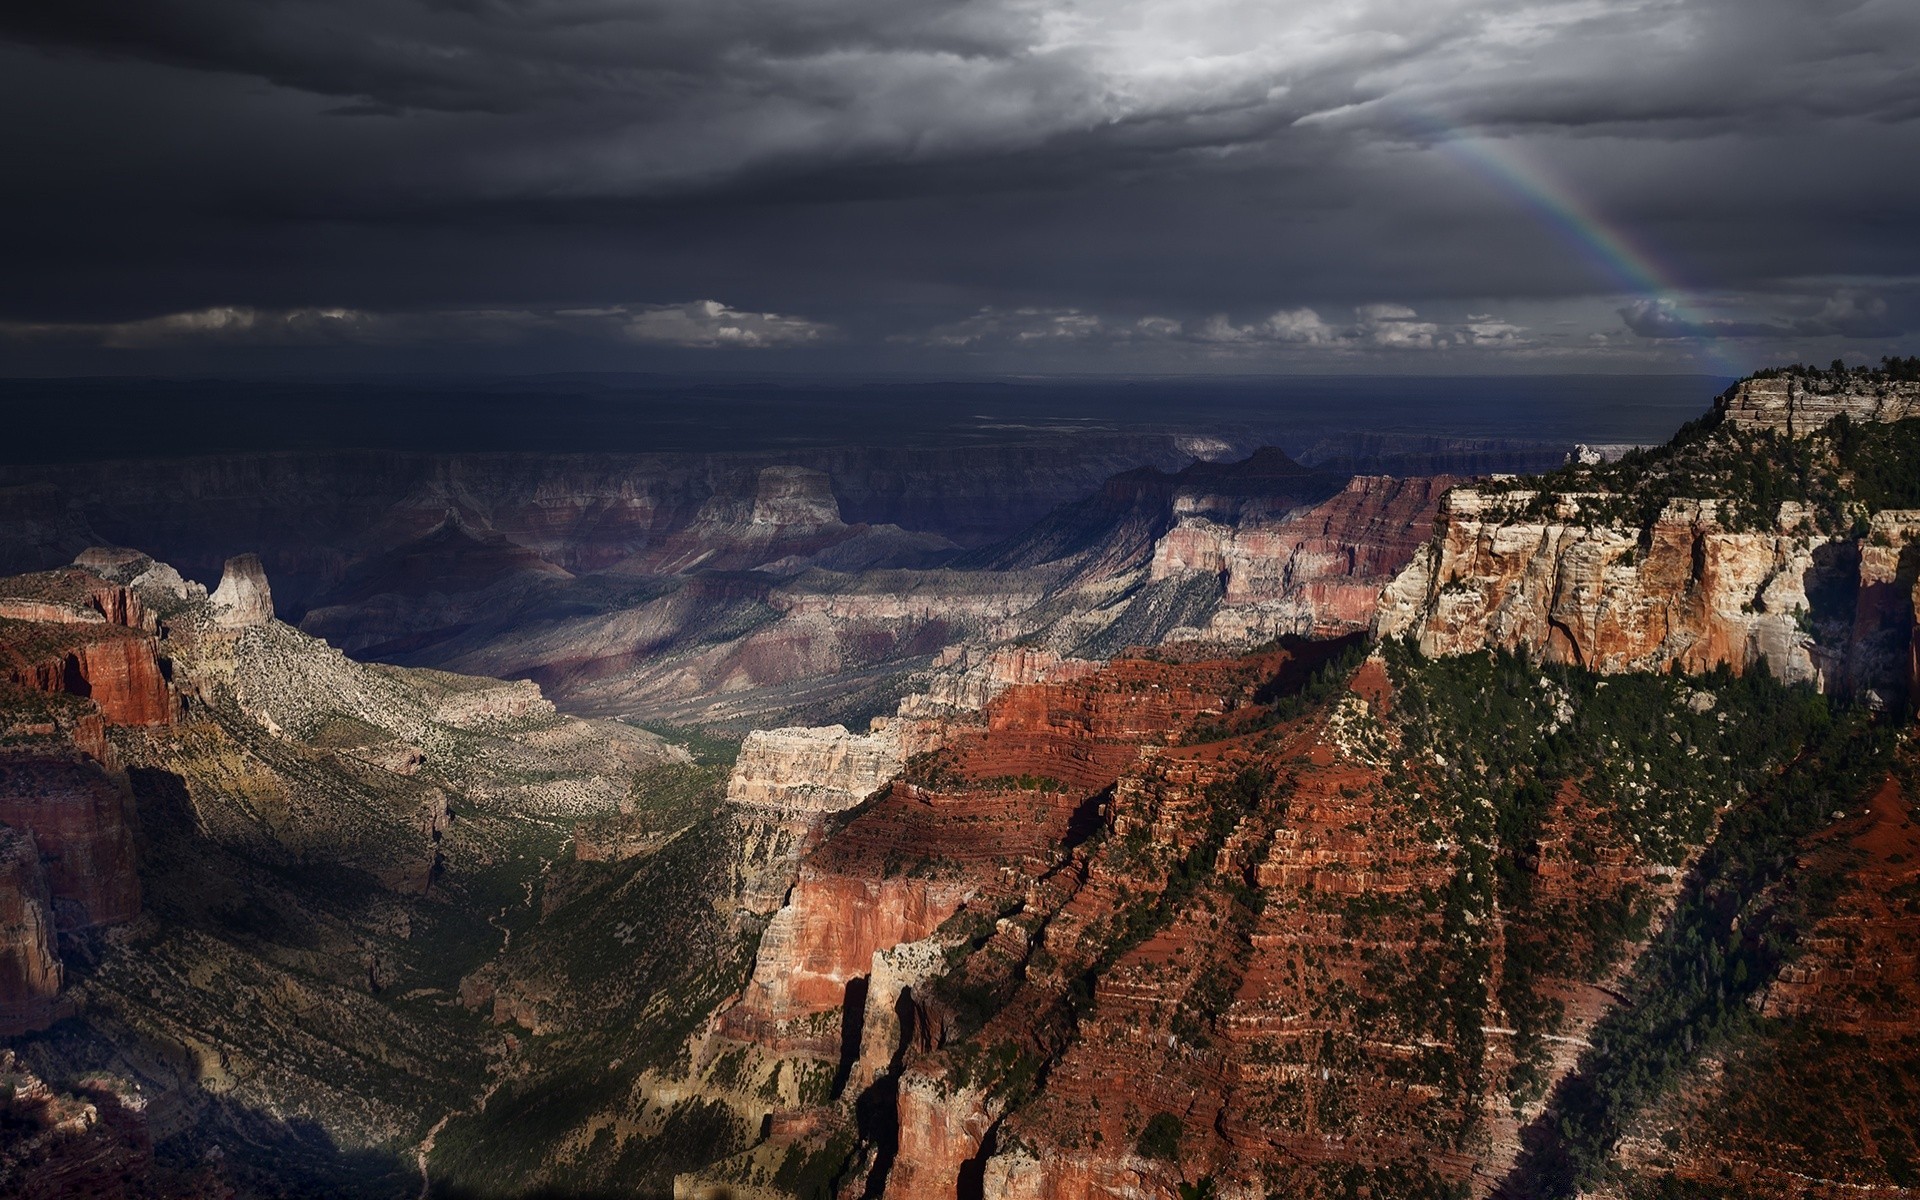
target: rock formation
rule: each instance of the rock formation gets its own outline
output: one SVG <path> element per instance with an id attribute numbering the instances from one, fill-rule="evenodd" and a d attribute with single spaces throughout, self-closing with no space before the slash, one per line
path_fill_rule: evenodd
<path id="1" fill-rule="evenodd" d="M 1136 645 L 1200 638 L 1251 644 L 1285 633 L 1331 634 L 1365 628 L 1379 590 L 1425 537 L 1443 481 L 1388 479 L 1314 470 L 1270 449 L 1239 462 L 1199 463 L 1175 474 L 1146 469 L 1115 476 L 1095 495 L 1060 509 L 1010 540 L 954 557 L 945 569 L 829 571 L 826 558 L 786 559 L 780 580 L 712 571 L 644 591 L 638 604 L 493 636 L 443 661 L 466 671 L 531 676 L 576 707 L 686 723 L 727 723 L 737 728 L 832 720 L 863 708 L 930 657 L 1027 645 L 1067 658 L 1104 658 Z M 646 570 L 692 570 L 695 557 L 710 566 L 747 565 L 727 558 L 746 535 L 689 532 L 674 563 L 654 562 Z M 744 500 L 734 500 L 721 525 L 738 525 Z M 786 529 L 817 529 L 802 511 Z"/>
<path id="2" fill-rule="evenodd" d="M 263 565 L 258 555 L 249 553 L 230 558 L 226 561 L 220 582 L 209 598 L 213 621 L 223 628 L 243 628 L 263 624 L 273 619 L 274 609 L 270 590 Z"/>
<path id="3" fill-rule="evenodd" d="M 694 1072 L 767 1133 L 747 1151 L 682 1180 L 685 1188 L 730 1187 L 831 1148 L 856 1116 L 864 1139 L 836 1176 L 843 1186 L 896 1199 L 951 1196 L 962 1179 L 999 1198 L 1166 1196 L 1210 1178 L 1226 1194 L 1341 1195 L 1342 1179 L 1393 1188 L 1490 1190 L 1512 1167 L 1551 1082 L 1574 1070 L 1588 1030 L 1613 1006 L 1632 928 L 1674 902 L 1699 832 L 1655 844 L 1656 824 L 1618 814 L 1640 787 L 1638 754 L 1543 794 L 1532 827 L 1502 843 L 1499 897 L 1474 839 L 1495 836 L 1487 790 L 1504 797 L 1512 782 L 1477 784 L 1452 766 L 1462 749 L 1425 723 L 1444 694 L 1448 725 L 1478 753 L 1532 772 L 1549 737 L 1574 718 L 1650 738 L 1675 762 L 1697 762 L 1749 737 L 1742 720 L 1674 679 L 1640 677 L 1634 698 L 1503 668 L 1536 690 L 1520 723 L 1488 731 L 1485 716 L 1458 712 L 1445 667 L 1368 663 L 1308 716 L 1275 724 L 1251 698 L 1297 688 L 1329 650 L 1300 662 L 1285 655 L 1166 664 L 1128 660 L 1067 682 L 1015 685 L 988 702 L 982 721 L 950 723 L 943 744 L 806 853 L 795 884 L 761 940 L 751 981 L 693 1046 Z M 1703 768 L 1675 787 L 1689 829 L 1705 830 L 1722 782 Z M 1672 705 L 1673 721 L 1644 732 L 1648 703 Z M 1775 768 L 1755 761 L 1741 778 L 1770 778 Z M 783 1080 L 819 1078 L 795 1097 Z"/>
<path id="4" fill-rule="evenodd" d="M 48 607 L 0 623 L 0 1025 L 8 1036 L 68 1016 L 58 1035 L 31 1043 L 38 1083 L 0 1092 L 26 1105 L 0 1114 L 0 1191 L 8 1195 L 224 1195 L 223 1185 L 189 1164 L 216 1146 L 256 1196 L 298 1186 L 326 1195 L 376 1176 L 389 1192 L 419 1184 L 410 1159 L 398 1189 L 384 1160 L 392 1146 L 410 1147 L 433 1117 L 476 1103 L 490 1046 L 475 1042 L 455 999 L 460 978 L 498 949 L 501 896 L 528 895 L 567 825 L 613 812 L 645 770 L 687 763 L 687 755 L 630 726 L 589 724 L 559 715 L 534 685 L 361 664 L 265 615 L 244 626 L 145 556 L 105 550 L 85 555 L 87 567 L 0 580 L 0 598 Z M 152 1099 L 167 1161 L 117 1157 L 130 1143 L 105 1134 Z M 264 600 L 264 584 L 239 563 L 226 591 Z M 394 1009 L 385 993 L 402 985 L 440 1000 Z M 154 683 L 145 712 L 131 705 L 140 678 Z M 179 710 L 167 674 L 194 702 Z M 139 654 L 109 661 L 97 647 Z M 148 1127 L 129 1125 L 136 1150 Z"/>
<path id="5" fill-rule="evenodd" d="M 1786 373 L 1741 380 L 1718 405 L 1732 427 L 1771 430 L 1794 439 L 1818 430 L 1842 414 L 1856 421 L 1892 422 L 1920 415 L 1920 383 L 1875 380 L 1851 373 L 1841 378 Z"/>
<path id="6" fill-rule="evenodd" d="M 841 811 L 858 804 L 898 773 L 903 759 L 890 737 L 852 734 L 843 725 L 820 728 L 795 727 L 750 733 L 741 746 L 739 760 L 728 786 L 728 800 L 737 804 L 754 804 L 806 812 L 829 813 Z"/>
<path id="7" fill-rule="evenodd" d="M 19 623 L 0 631 L 0 679 L 45 694 L 64 694 L 89 699 L 106 721 L 118 725 L 147 726 L 171 723 L 178 707 L 158 648 L 158 614 L 139 591 L 81 569 L 68 569 L 0 581 L 0 618 Z"/>
<path id="8" fill-rule="evenodd" d="M 232 1192 L 213 1170 L 187 1172 L 156 1187 L 151 1133 L 144 1099 L 107 1077 L 93 1076 L 69 1092 L 57 1091 L 32 1072 L 12 1050 L 0 1050 L 0 1125 L 9 1135 L 0 1142 L 0 1192 L 24 1200 L 64 1200 L 69 1197 L 232 1196 Z"/>
<path id="9" fill-rule="evenodd" d="M 31 834 L 0 824 L 0 1037 L 9 1037 L 45 1027 L 52 1019 L 63 980 L 63 969 L 57 955 L 52 904 L 37 847 Z"/>
<path id="10" fill-rule="evenodd" d="M 107 721 L 117 725 L 148 726 L 171 723 L 178 707 L 152 638 L 115 626 L 102 624 L 61 629 L 56 636 L 29 644 L 0 642 L 0 670 L 9 682 L 46 694 L 62 693 L 90 700 Z"/>
<path id="11" fill-rule="evenodd" d="M 1198 514 L 1186 515 L 1155 545 L 1149 578 L 1162 581 L 1188 572 L 1218 574 L 1224 583 L 1219 609 L 1203 629 L 1174 630 L 1173 637 L 1202 637 L 1247 642 L 1282 634 L 1328 637 L 1369 628 L 1381 591 L 1429 536 L 1440 498 L 1454 481 L 1445 477 L 1402 480 L 1360 475 L 1332 499 L 1272 522 L 1240 521 L 1228 525 Z"/>
<path id="12" fill-rule="evenodd" d="M 1728 533 L 1718 525 L 1713 501 L 1677 502 L 1660 513 L 1644 540 L 1632 526 L 1582 519 L 1582 506 L 1603 497 L 1560 496 L 1553 513 L 1530 514 L 1538 493 L 1527 491 L 1488 493 L 1458 487 L 1442 503 L 1439 532 L 1383 594 L 1375 628 L 1380 637 L 1412 633 L 1426 654 L 1460 654 L 1490 647 L 1534 650 L 1549 661 L 1570 662 L 1604 673 L 1663 670 L 1674 664 L 1694 673 L 1724 664 L 1743 671 L 1764 664 L 1783 679 L 1812 681 L 1822 676 L 1811 639 L 1802 628 L 1824 573 L 1848 574 L 1853 564 L 1829 563 L 1819 554 L 1831 539 L 1807 529 L 1799 513 L 1783 512 L 1779 530 L 1769 533 Z"/>
<path id="13" fill-rule="evenodd" d="M 133 800 L 124 780 L 109 775 L 95 760 L 76 751 L 64 754 L 31 751 L 0 756 L 0 822 L 29 836 L 44 861 L 46 885 L 58 929 L 65 931 L 128 921 L 139 913 L 141 893 L 135 841 L 137 821 Z"/>
<path id="14" fill-rule="evenodd" d="M 1434 534 L 1381 596 L 1373 630 L 1381 637 L 1410 635 L 1426 654 L 1461 654 L 1495 646 L 1603 673 L 1766 669 L 1777 677 L 1896 708 L 1906 701 L 1912 684 L 1913 588 L 1920 564 L 1920 511 L 1888 508 L 1870 512 L 1841 493 L 1834 505 L 1852 505 L 1851 530 L 1838 533 L 1831 512 L 1789 499 L 1753 523 L 1729 519 L 1742 502 L 1738 495 L 1669 498 L 1644 522 L 1630 511 L 1640 500 L 1607 490 L 1577 490 L 1581 477 L 1570 478 L 1574 488 L 1546 490 L 1509 481 L 1490 486 L 1454 488 L 1442 500 Z M 1793 379 L 1749 380 L 1733 392 L 1725 418 L 1773 411 L 1767 396 L 1799 396 Z M 1841 391 L 1826 395 L 1864 420 L 1877 413 L 1891 420 L 1905 411 L 1879 404 L 1887 395 Z M 1766 452 L 1734 448 L 1729 423 L 1704 444 L 1726 456 Z M 1725 489 L 1724 483 L 1705 478 L 1690 485 L 1699 490 Z M 1898 398 L 1906 385 L 1886 384 L 1880 388 Z M 1683 470 L 1657 462 L 1651 471 Z"/>

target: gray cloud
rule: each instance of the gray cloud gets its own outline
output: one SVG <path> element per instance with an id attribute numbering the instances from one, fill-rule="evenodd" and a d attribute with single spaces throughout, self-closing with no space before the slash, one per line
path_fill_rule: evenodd
<path id="1" fill-rule="evenodd" d="M 1796 280 L 1920 275 L 1920 169 L 1910 152 L 1920 108 L 1920 9 L 1905 0 L 1091 0 L 1077 5 L 1006 0 L 277 0 L 156 0 L 144 6 L 77 0 L 0 11 L 0 102 L 21 115 L 0 138 L 16 186 L 0 196 L 0 313 L 19 326 L 142 326 L 179 314 L 251 310 L 258 325 L 193 344 L 377 345 L 540 342 L 591 322 L 556 314 L 624 310 L 589 340 L 627 347 L 835 347 L 938 356 L 992 346 L 1063 355 L 1124 343 L 1142 353 L 1400 355 L 1449 347 L 1457 353 L 1667 355 L 1682 341 L 1890 340 L 1913 327 L 1898 296 Z M 1636 293 L 1534 193 L 1543 178 L 1684 283 L 1673 307 Z M 1518 311 L 1547 303 L 1577 307 L 1588 324 L 1559 336 Z M 727 295 L 739 316 L 687 314 L 683 297 Z M 121 350 L 182 343 L 151 331 L 114 335 Z M 1380 296 L 1398 297 L 1421 318 L 1360 311 Z M 1726 293 L 1763 298 L 1735 313 L 1707 302 Z"/>
<path id="2" fill-rule="evenodd" d="M 791 315 L 739 311 L 712 299 L 677 305 L 632 305 L 560 310 L 486 309 L 388 313 L 342 308 L 298 308 L 274 311 L 242 306 L 224 306 L 118 322 L 0 322 L 0 338 L 17 342 L 94 346 L 115 350 L 137 350 L 196 345 L 274 347 L 345 345 L 509 344 L 544 338 L 580 338 L 607 341 L 620 340 L 674 347 L 751 349 L 809 344 L 834 335 L 832 326 Z"/>
<path id="3" fill-rule="evenodd" d="M 1018 345 L 1094 342 L 1113 344 L 1185 346 L 1211 355 L 1255 357 L 1277 351 L 1349 355 L 1382 351 L 1439 351 L 1462 346 L 1484 351 L 1528 351 L 1540 346 L 1525 327 L 1487 314 L 1470 314 L 1460 322 L 1444 323 L 1421 319 L 1413 308 L 1395 303 L 1373 303 L 1355 307 L 1351 321 L 1330 322 L 1313 308 L 1286 309 L 1241 324 L 1224 312 L 1190 320 L 1155 315 L 1128 319 L 1068 308 L 985 309 L 962 320 L 944 324 L 923 333 L 896 335 L 894 341 L 952 348 L 989 344 Z"/>
<path id="4" fill-rule="evenodd" d="M 1640 337 L 1654 339 L 1764 339 L 1825 338 L 1876 339 L 1897 337 L 1912 327 L 1895 319 L 1886 298 L 1853 288 L 1840 288 L 1825 298 L 1813 312 L 1797 316 L 1778 316 L 1760 320 L 1689 315 L 1669 299 L 1635 301 L 1619 310 L 1628 329 Z"/>

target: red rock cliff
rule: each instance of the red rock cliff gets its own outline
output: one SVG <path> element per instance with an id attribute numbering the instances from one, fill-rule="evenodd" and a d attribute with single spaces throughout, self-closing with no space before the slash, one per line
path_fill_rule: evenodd
<path id="1" fill-rule="evenodd" d="M 56 954 L 52 905 L 37 848 L 31 835 L 0 825 L 0 1036 L 11 1036 L 45 1027 L 52 1020 L 64 970 Z"/>
<path id="2" fill-rule="evenodd" d="M 140 895 L 135 843 L 136 818 L 129 790 L 95 761 L 75 752 L 63 756 L 49 753 L 19 754 L 0 758 L 0 822 L 31 835 L 45 864 L 46 882 L 58 928 L 65 930 L 127 921 L 138 914 Z"/>

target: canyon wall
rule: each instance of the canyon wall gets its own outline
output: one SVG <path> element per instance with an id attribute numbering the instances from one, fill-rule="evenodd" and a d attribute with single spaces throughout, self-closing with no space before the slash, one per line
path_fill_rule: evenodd
<path id="1" fill-rule="evenodd" d="M 1037 683 L 1085 678 L 1100 666 L 1030 645 L 988 650 L 956 646 L 940 654 L 930 669 L 914 678 L 919 687 L 900 701 L 893 716 L 873 719 L 868 733 L 856 734 L 839 725 L 756 730 L 745 738 L 729 779 L 726 796 L 739 850 L 733 857 L 734 898 L 744 912 L 769 915 L 784 904 L 802 858 L 814 847 L 833 819 L 877 794 L 902 771 L 910 757 L 936 750 L 957 728 L 979 721 L 977 714 L 1008 689 Z"/>
<path id="2" fill-rule="evenodd" d="M 1732 427 L 1750 430 L 1771 430 L 1791 438 L 1801 437 L 1823 427 L 1842 414 L 1855 421 L 1891 422 L 1920 415 L 1920 384 L 1900 381 L 1872 381 L 1853 374 L 1840 379 L 1792 374 L 1742 380 L 1717 406 Z"/>
<path id="3" fill-rule="evenodd" d="M 649 551 L 677 532 L 727 509 L 773 522 L 792 512 L 816 524 L 831 502 L 850 537 L 864 526 L 895 525 L 964 546 L 1002 538 L 1142 462 L 1173 470 L 1194 459 L 1173 434 L 1080 434 L 1069 441 L 1011 438 L 964 446 L 807 448 L 786 453 L 530 454 L 440 454 L 366 451 L 258 454 L 0 469 L 0 497 L 23 515 L 3 528 L 18 541 L 0 541 L 0 563 L 13 572 L 53 565 L 102 540 L 140 547 L 197 578 L 213 578 L 236 547 L 258 547 L 283 592 L 281 603 L 294 617 L 352 580 L 354 567 L 429 536 L 453 520 L 476 533 L 496 533 L 570 573 L 601 571 Z M 824 495 L 812 481 L 822 476 L 831 489 Z"/>
<path id="4" fill-rule="evenodd" d="M 63 978 L 63 967 L 57 955 L 52 901 L 33 836 L 20 830 L 0 824 L 0 1038 L 46 1027 L 52 1021 Z"/>
<path id="5" fill-rule="evenodd" d="M 74 751 L 64 754 L 49 751 L 11 754 L 0 758 L 0 822 L 29 835 L 43 860 L 47 889 L 58 929 L 65 931 L 131 920 L 139 912 L 140 890 L 135 841 L 137 822 L 132 796 L 123 779 L 110 775 L 90 756 Z"/>
<path id="6" fill-rule="evenodd" d="M 0 622 L 17 622 L 0 631 L 0 681 L 48 695 L 63 694 L 86 699 L 110 724 L 134 726 L 165 725 L 176 719 L 178 707 L 158 645 L 159 617 L 140 592 L 79 567 L 0 581 Z"/>
<path id="7" fill-rule="evenodd" d="M 1327 637 L 1369 628 L 1382 589 L 1428 538 L 1441 497 L 1455 481 L 1447 477 L 1401 479 L 1357 475 L 1333 498 L 1275 519 L 1224 522 L 1208 515 L 1207 497 L 1180 497 L 1175 506 L 1180 520 L 1154 547 L 1148 578 L 1162 581 L 1185 573 L 1216 574 L 1224 581 L 1219 610 L 1203 628 L 1178 631 L 1175 635 L 1245 642 L 1282 634 Z"/>
<path id="8" fill-rule="evenodd" d="M 1839 538 L 1818 532 L 1805 510 L 1785 503 L 1772 530 L 1733 532 L 1723 527 L 1713 500 L 1675 500 L 1644 531 L 1615 519 L 1585 515 L 1611 497 L 1562 493 L 1545 499 L 1532 490 L 1485 491 L 1463 486 L 1446 494 L 1435 534 L 1381 596 L 1374 627 L 1379 636 L 1412 635 L 1424 653 L 1448 656 L 1495 646 L 1606 673 L 1767 669 L 1781 679 L 1894 700 L 1904 698 L 1912 673 L 1903 653 L 1913 630 L 1911 546 L 1920 540 L 1920 513 L 1890 510 L 1873 515 L 1867 538 Z"/>
<path id="9" fill-rule="evenodd" d="M 836 1178 L 843 1193 L 934 1200 L 956 1195 L 1086 1200 L 1175 1195 L 1210 1178 L 1221 1195 L 1337 1197 L 1357 1179 L 1384 1195 L 1493 1191 L 1513 1167 L 1552 1082 L 1572 1071 L 1593 1025 L 1615 1004 L 1635 934 L 1675 899 L 1700 835 L 1655 847 L 1656 824 L 1615 811 L 1639 784 L 1640 756 L 1546 791 L 1528 829 L 1495 835 L 1477 753 L 1499 758 L 1500 796 L 1574 712 L 1654 740 L 1676 762 L 1699 763 L 1748 736 L 1678 680 L 1642 679 L 1639 699 L 1564 687 L 1523 666 L 1504 686 L 1534 688 L 1493 734 L 1455 710 L 1460 684 L 1414 680 L 1413 712 L 1430 714 L 1445 694 L 1450 725 L 1492 743 L 1435 741 L 1423 715 L 1401 725 L 1395 677 L 1376 659 L 1302 716 L 1276 721 L 1253 696 L 1296 688 L 1337 649 L 1321 643 L 1305 653 L 1180 662 L 1125 660 L 1069 681 L 1012 685 L 810 849 L 760 943 L 751 981 L 692 1045 L 693 1075 L 764 1134 L 744 1151 L 680 1181 L 682 1194 L 739 1188 L 811 1156 L 847 1155 Z M 1704 767 L 1679 786 L 1688 829 L 1706 829 L 1720 786 Z M 1499 899 L 1482 840 L 1498 837 Z M 1674 713 L 1645 730 L 1648 704 Z"/>

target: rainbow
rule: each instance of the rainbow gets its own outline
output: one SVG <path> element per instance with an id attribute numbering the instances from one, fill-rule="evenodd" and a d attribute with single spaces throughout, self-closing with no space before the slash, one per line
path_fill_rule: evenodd
<path id="1" fill-rule="evenodd" d="M 1512 140 L 1473 136 L 1456 136 L 1452 130 L 1434 126 L 1425 130 L 1427 142 L 1533 212 L 1538 220 L 1595 267 L 1602 276 L 1631 295 L 1663 303 L 1682 321 L 1699 324 L 1707 318 L 1681 300 L 1690 291 L 1662 266 L 1657 256 L 1625 230 L 1611 223 L 1542 166 L 1526 158 Z M 1714 339 L 1698 339 L 1698 351 L 1723 373 L 1736 376 L 1746 374 Z"/>

